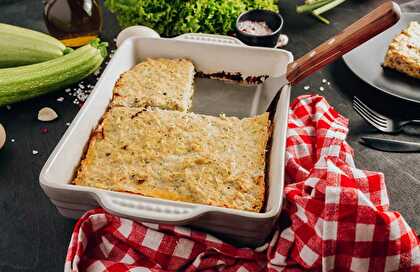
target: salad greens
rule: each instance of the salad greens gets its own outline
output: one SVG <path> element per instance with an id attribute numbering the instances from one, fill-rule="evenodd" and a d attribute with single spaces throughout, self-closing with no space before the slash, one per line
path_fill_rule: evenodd
<path id="1" fill-rule="evenodd" d="M 152 28 L 160 34 L 164 36 L 175 36 L 183 33 L 198 32 L 225 34 L 233 30 L 237 17 L 244 11 L 257 8 L 278 11 L 278 6 L 277 1 L 273 0 L 105 0 L 105 5 L 108 9 L 117 14 L 117 18 L 121 26 L 125 27 L 133 25 L 144 25 Z"/>

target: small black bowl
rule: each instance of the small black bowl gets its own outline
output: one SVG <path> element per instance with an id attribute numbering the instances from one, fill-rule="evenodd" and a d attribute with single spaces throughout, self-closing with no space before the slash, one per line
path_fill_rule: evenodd
<path id="1" fill-rule="evenodd" d="M 281 30 L 283 26 L 283 20 L 282 16 L 278 13 L 268 10 L 255 9 L 253 10 L 247 11 L 241 14 L 237 19 L 235 27 L 236 33 L 236 37 L 246 44 L 252 46 L 275 47 L 277 43 Z M 247 20 L 259 22 L 265 22 L 269 28 L 274 32 L 268 35 L 253 35 L 249 33 L 239 30 L 239 23 Z"/>

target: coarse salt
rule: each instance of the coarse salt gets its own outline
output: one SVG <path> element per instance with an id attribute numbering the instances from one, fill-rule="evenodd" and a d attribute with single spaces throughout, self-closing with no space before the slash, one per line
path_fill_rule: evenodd
<path id="1" fill-rule="evenodd" d="M 252 35 L 259 36 L 271 35 L 273 32 L 267 24 L 263 21 L 256 21 L 246 20 L 238 23 L 238 27 L 240 31 L 248 33 Z"/>

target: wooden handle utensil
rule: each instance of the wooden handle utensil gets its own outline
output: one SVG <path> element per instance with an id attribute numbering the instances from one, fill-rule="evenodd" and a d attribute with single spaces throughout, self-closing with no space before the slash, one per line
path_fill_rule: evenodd
<path id="1" fill-rule="evenodd" d="M 345 29 L 334 37 L 323 43 L 313 50 L 288 65 L 287 74 L 288 81 L 293 85 L 297 84 L 300 81 L 323 67 L 339 58 L 346 53 L 361 44 L 392 26 L 399 20 L 401 12 L 399 6 L 395 3 L 391 1 L 381 5 Z"/>

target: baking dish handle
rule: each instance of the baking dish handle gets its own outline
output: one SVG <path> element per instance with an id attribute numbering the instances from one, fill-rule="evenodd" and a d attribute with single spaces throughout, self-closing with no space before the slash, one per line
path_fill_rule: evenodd
<path id="1" fill-rule="evenodd" d="M 236 38 L 223 35 L 212 34 L 198 33 L 187 33 L 178 36 L 173 39 L 180 40 L 186 40 L 198 42 L 208 43 L 215 44 L 228 45 L 247 46 Z M 160 37 L 158 33 L 152 29 L 148 27 L 139 25 L 140 26 L 133 26 L 126 28 L 119 33 L 116 40 L 117 48 L 127 39 L 133 37 L 145 37 L 158 38 Z"/>
<path id="2" fill-rule="evenodd" d="M 123 42 L 128 39 L 133 37 L 152 38 L 159 38 L 160 36 L 156 31 L 148 27 L 140 25 L 136 25 L 138 26 L 134 26 L 128 27 L 121 31 L 118 35 L 116 39 L 116 43 L 117 47 L 120 47 Z"/>
<path id="3" fill-rule="evenodd" d="M 182 40 L 186 40 L 199 42 L 215 44 L 227 45 L 248 46 L 241 42 L 240 40 L 236 38 L 223 35 L 212 34 L 198 33 L 187 33 L 176 37 L 173 39 Z"/>
<path id="4" fill-rule="evenodd" d="M 136 196 L 126 195 L 122 197 L 113 192 L 96 192 L 97 199 L 103 208 L 109 212 L 120 216 L 127 217 L 138 220 L 142 220 L 159 223 L 177 224 L 182 223 L 187 223 L 203 213 L 201 207 L 196 207 L 186 204 L 176 202 L 168 204 L 167 201 L 156 199 L 147 199 L 147 201 L 143 201 Z"/>

